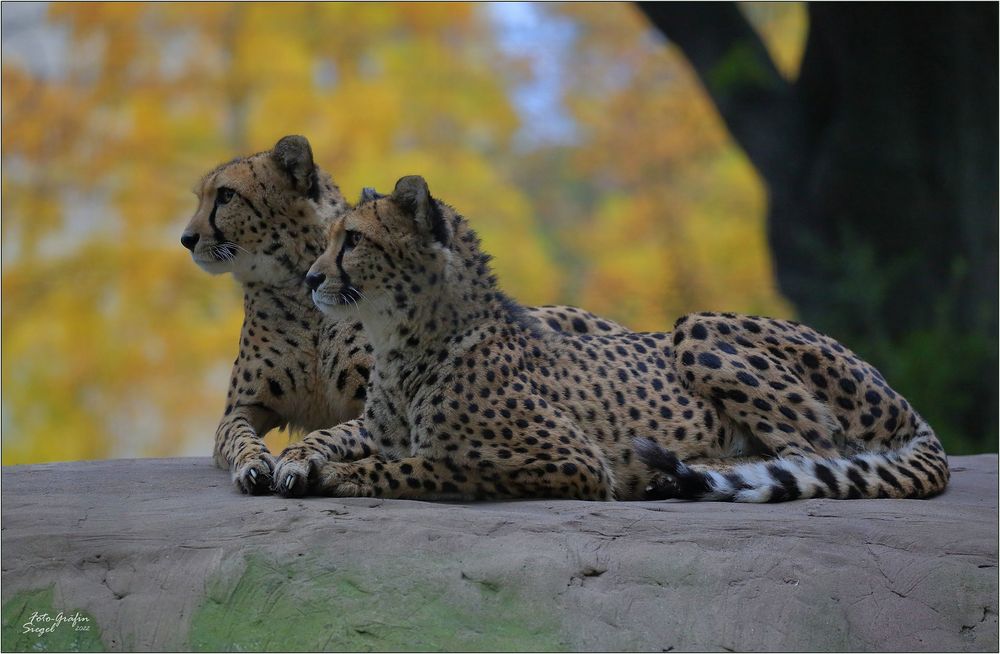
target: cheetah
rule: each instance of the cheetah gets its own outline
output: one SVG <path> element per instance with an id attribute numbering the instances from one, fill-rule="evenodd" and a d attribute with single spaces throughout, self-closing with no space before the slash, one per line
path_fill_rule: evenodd
<path id="1" fill-rule="evenodd" d="M 346 422 L 361 415 L 372 361 L 371 350 L 357 316 L 327 317 L 316 308 L 304 283 L 306 272 L 325 247 L 329 224 L 351 207 L 329 175 L 314 163 L 310 142 L 302 136 L 285 136 L 271 150 L 235 159 L 217 167 L 202 178 L 194 190 L 200 204 L 180 238 L 196 264 L 211 274 L 231 273 L 244 288 L 244 317 L 238 353 L 232 369 L 224 413 L 215 433 L 214 460 L 218 466 L 231 471 L 234 484 L 244 493 L 269 493 L 276 460 L 260 438 L 270 430 L 285 426 L 308 435 L 303 440 L 289 445 L 277 458 L 315 463 L 326 459 L 330 437 L 326 427 Z M 625 332 L 625 327 L 573 307 L 547 306 L 530 310 L 546 329 L 604 333 Z"/>
<path id="2" fill-rule="evenodd" d="M 542 330 L 498 285 L 474 231 L 454 209 L 434 199 L 421 176 L 401 178 L 390 196 L 372 196 L 333 223 L 327 248 L 305 278 L 317 306 L 331 317 L 357 310 L 375 354 L 363 418 L 336 430 L 344 460 L 329 460 L 310 473 L 279 465 L 275 472 L 280 493 L 424 499 L 487 499 L 543 497 L 609 500 L 684 498 L 762 502 L 814 497 L 926 497 L 944 490 L 949 474 L 945 455 L 933 432 L 907 402 L 888 387 L 880 373 L 835 341 L 795 322 L 729 314 L 697 314 L 680 318 L 672 333 L 573 334 Z"/>

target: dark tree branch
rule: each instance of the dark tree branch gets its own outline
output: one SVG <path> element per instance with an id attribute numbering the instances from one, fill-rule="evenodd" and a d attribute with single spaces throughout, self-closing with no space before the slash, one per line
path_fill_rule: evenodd
<path id="1" fill-rule="evenodd" d="M 802 111 L 793 86 L 781 76 L 758 35 L 734 3 L 638 2 L 639 6 L 655 27 L 669 40 L 677 44 L 691 63 L 733 136 L 765 179 L 772 191 L 781 190 L 799 171 L 804 140 Z"/>

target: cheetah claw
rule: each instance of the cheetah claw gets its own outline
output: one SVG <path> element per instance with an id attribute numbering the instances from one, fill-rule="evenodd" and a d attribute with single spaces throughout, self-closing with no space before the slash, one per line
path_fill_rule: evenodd
<path id="1" fill-rule="evenodd" d="M 271 481 L 271 475 L 275 465 L 273 457 L 265 451 L 256 458 L 248 460 L 234 469 L 233 474 L 233 482 L 242 493 L 254 495 L 265 494 L 269 492 Z"/>
<path id="2" fill-rule="evenodd" d="M 309 487 L 309 482 L 310 472 L 307 466 L 301 465 L 301 462 L 279 462 L 279 470 L 275 477 L 274 485 L 272 486 L 272 490 L 285 497 L 300 497 L 307 494 Z"/>
<path id="3" fill-rule="evenodd" d="M 329 455 L 318 452 L 313 448 L 307 447 L 300 443 L 291 445 L 284 450 L 279 456 L 275 470 L 272 490 L 286 497 L 300 497 L 308 493 L 320 467 L 329 460 Z"/>
<path id="4" fill-rule="evenodd" d="M 283 457 L 278 459 L 278 464 L 275 472 L 272 490 L 285 497 L 300 497 L 306 495 L 309 489 L 309 481 L 315 469 L 315 464 L 307 460 L 289 459 Z"/>

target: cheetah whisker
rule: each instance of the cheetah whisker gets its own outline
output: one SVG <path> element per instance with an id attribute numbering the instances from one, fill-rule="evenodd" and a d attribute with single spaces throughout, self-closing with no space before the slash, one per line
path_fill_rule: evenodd
<path id="1" fill-rule="evenodd" d="M 227 247 L 235 249 L 243 252 L 247 254 L 252 254 L 251 252 L 242 246 L 234 242 L 230 241 L 226 241 L 223 245 Z"/>
<path id="2" fill-rule="evenodd" d="M 344 298 L 345 304 L 351 303 L 360 311 L 357 303 L 355 299 L 349 295 L 345 294 L 341 294 L 341 297 Z"/>
<path id="3" fill-rule="evenodd" d="M 233 261 L 234 255 L 225 246 L 219 245 L 215 245 L 210 248 L 211 253 L 217 260 L 224 261 Z"/>

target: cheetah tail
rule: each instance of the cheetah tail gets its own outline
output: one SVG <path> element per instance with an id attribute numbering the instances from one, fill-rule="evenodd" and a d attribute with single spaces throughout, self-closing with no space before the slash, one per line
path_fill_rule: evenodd
<path id="1" fill-rule="evenodd" d="M 669 492 L 659 494 L 650 487 L 647 499 L 662 499 L 669 497 L 684 499 L 747 502 L 774 502 L 823 497 L 836 499 L 889 498 L 920 498 L 933 496 L 943 491 L 949 480 L 947 459 L 937 438 L 929 428 L 920 431 L 900 449 L 877 453 L 864 453 L 837 459 L 814 459 L 802 457 L 777 458 L 772 461 L 742 464 L 723 472 L 695 470 L 683 463 L 672 453 L 649 439 L 636 439 L 635 446 L 640 460 L 670 477 Z"/>

